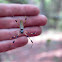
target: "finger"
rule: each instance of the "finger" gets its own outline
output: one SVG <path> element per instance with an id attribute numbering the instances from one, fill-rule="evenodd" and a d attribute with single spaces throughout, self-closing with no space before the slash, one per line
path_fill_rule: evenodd
<path id="1" fill-rule="evenodd" d="M 39 14 L 39 10 L 36 6 L 27 4 L 0 4 L 0 17 L 7 16 L 31 16 L 38 15 Z M 3 12 L 4 12 L 4 13 L 3 14 Z"/>
<path id="2" fill-rule="evenodd" d="M 25 17 L 15 17 L 11 18 L 13 17 L 8 17 L 0 18 L 0 28 L 15 28 L 19 27 L 18 24 L 20 25 L 20 20 L 24 21 L 23 22 L 24 27 L 35 26 L 43 26 L 47 23 L 47 19 L 44 15 L 41 15 L 37 16 L 32 16 L 28 17 L 27 15 L 27 20 L 25 20 Z M 15 20 L 17 20 L 18 23 L 17 24 Z"/>
<path id="3" fill-rule="evenodd" d="M 29 37 L 32 36 L 36 36 L 40 34 L 41 32 L 41 28 L 39 27 L 26 27 L 28 28 L 24 28 L 24 33 L 22 33 L 24 34 L 20 33 L 20 29 L 11 29 L 13 30 L 9 29 L 3 30 L 5 29 L 0 30 L 0 41 L 5 40 L 13 39 L 17 37 L 15 36 L 21 37 L 19 36 L 27 36 L 28 35 Z M 33 33 L 34 33 L 34 34 L 33 35 Z M 27 35 L 26 35 L 26 34 L 27 34 Z"/>
<path id="4" fill-rule="evenodd" d="M 0 43 L 0 52 L 3 52 L 14 49 L 18 47 L 21 47 L 27 44 L 28 40 L 27 37 L 19 37 L 21 38 L 17 38 L 13 44 L 13 41 L 15 40 L 10 40 L 4 41 Z"/>

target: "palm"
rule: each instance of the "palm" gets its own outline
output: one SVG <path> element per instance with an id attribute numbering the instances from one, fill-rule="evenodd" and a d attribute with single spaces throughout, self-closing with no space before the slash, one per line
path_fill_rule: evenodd
<path id="1" fill-rule="evenodd" d="M 30 36 L 36 36 L 40 34 L 41 32 L 40 26 L 42 26 L 46 24 L 47 18 L 46 17 L 42 15 L 38 15 L 39 13 L 39 9 L 37 7 L 29 5 L 25 5 L 15 4 L 8 4 L 10 5 L 6 4 L 0 4 L 1 8 L 0 6 L 1 11 L 0 9 L 1 13 L 0 11 L 0 52 L 2 52 L 7 51 L 18 47 L 25 46 L 23 45 L 27 44 L 28 40 L 25 34 L 26 31 L 27 33 L 27 35 Z M 24 34 L 20 33 L 20 27 L 19 29 L 20 23 L 19 24 L 20 20 L 24 21 L 23 22 L 24 28 L 24 33 L 22 33 Z M 25 14 L 27 16 L 27 20 L 25 22 Z M 31 33 L 37 33 L 35 34 L 29 34 Z M 16 36 L 18 35 L 18 37 L 16 40 Z M 18 23 L 15 22 L 16 19 Z M 13 44 L 14 39 L 15 41 Z M 4 10 L 4 14 L 3 12 Z M 12 17 L 13 16 L 15 17 Z M 12 38 L 13 37 L 15 38 Z"/>

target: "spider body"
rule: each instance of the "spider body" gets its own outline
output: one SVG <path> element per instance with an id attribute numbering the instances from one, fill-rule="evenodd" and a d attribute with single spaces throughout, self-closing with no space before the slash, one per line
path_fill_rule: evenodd
<path id="1" fill-rule="evenodd" d="M 21 19 L 20 24 L 20 31 L 23 35 L 24 30 L 22 29 L 24 29 L 23 22 Z"/>

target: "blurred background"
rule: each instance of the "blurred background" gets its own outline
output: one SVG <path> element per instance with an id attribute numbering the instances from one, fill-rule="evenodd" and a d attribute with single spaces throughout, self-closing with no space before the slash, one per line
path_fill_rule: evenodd
<path id="1" fill-rule="evenodd" d="M 7 52 L 1 53 L 0 54 L 0 62 L 62 62 L 62 0 L 0 0 L 0 3 L 14 3 L 18 4 L 16 3 L 23 4 L 31 4 L 37 6 L 40 10 L 40 14 L 45 14 L 43 15 L 47 16 L 48 20 L 47 24 L 43 27 L 42 26 L 43 31 L 42 34 L 41 34 L 38 36 L 30 38 L 32 39 L 34 43 L 33 42 L 33 47 L 32 44 L 29 39 L 29 42 L 26 46 L 15 49 Z M 32 49 L 31 47 L 32 45 Z"/>

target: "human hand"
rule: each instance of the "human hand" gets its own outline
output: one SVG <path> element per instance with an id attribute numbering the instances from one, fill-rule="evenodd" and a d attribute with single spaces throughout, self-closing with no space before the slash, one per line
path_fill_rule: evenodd
<path id="1" fill-rule="evenodd" d="M 39 9 L 36 7 L 32 5 L 25 5 L 21 4 L 23 5 L 19 4 L 0 4 L 0 52 L 3 52 L 17 48 L 17 47 L 21 47 L 27 44 L 28 40 L 24 33 L 26 31 L 28 36 L 32 37 L 30 36 L 36 36 L 40 34 L 41 33 L 41 29 L 40 26 L 44 26 L 46 24 L 47 20 L 47 18 L 43 15 L 38 15 L 39 13 Z M 24 25 L 24 32 L 23 34 L 19 33 L 20 32 L 20 28 L 17 26 L 19 25 L 17 24 L 21 25 L 20 24 L 19 22 L 21 21 L 19 20 L 22 20 Z M 19 36 L 16 40 L 15 39 L 14 37 L 14 40 L 12 37 L 18 34 L 19 34 Z M 26 22 L 25 20 L 25 15 L 27 18 Z M 17 22 L 19 23 L 18 24 L 16 22 L 14 21 L 17 20 Z M 37 34 L 29 34 L 31 33 L 35 33 Z M 15 42 L 14 44 L 13 42 L 15 40 Z M 30 33 L 28 33 L 29 31 Z M 11 37 L 12 39 L 10 39 Z M 15 17 L 12 17 L 13 16 Z"/>

